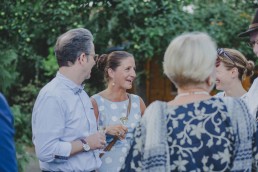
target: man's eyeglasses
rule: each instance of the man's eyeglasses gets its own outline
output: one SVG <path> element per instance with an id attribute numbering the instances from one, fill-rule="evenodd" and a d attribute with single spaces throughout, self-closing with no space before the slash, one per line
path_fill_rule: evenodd
<path id="1" fill-rule="evenodd" d="M 93 57 L 94 61 L 96 61 L 98 59 L 99 55 L 97 54 L 92 55 L 94 54 L 90 54 L 90 55 L 86 55 L 88 59 L 91 55 Z"/>
<path id="2" fill-rule="evenodd" d="M 251 41 L 247 42 L 247 45 L 253 48 L 255 45 L 256 44 L 258 44 L 258 40 L 253 40 L 255 41 Z"/>
<path id="3" fill-rule="evenodd" d="M 235 67 L 236 65 L 234 61 L 231 56 L 226 53 L 228 52 L 225 52 L 223 48 L 219 48 L 218 50 L 217 48 L 217 52 L 218 56 L 224 57 L 230 60 L 230 62 L 231 60 Z M 219 65 L 217 61 L 216 63 L 216 67 L 220 66 Z"/>

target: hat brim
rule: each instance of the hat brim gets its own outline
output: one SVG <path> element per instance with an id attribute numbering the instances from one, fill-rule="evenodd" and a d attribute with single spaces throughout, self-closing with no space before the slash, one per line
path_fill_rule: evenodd
<path id="1" fill-rule="evenodd" d="M 249 34 L 255 31 L 258 31 L 258 27 L 253 27 L 255 28 L 251 28 L 246 31 L 239 34 L 238 37 L 246 37 L 251 35 Z"/>

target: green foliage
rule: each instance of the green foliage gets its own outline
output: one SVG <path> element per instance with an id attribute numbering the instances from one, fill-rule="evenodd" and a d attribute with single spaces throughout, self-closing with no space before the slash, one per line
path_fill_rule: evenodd
<path id="1" fill-rule="evenodd" d="M 98 28 L 97 35 L 103 33 L 109 35 L 109 46 L 121 45 L 127 50 L 133 53 L 137 61 L 138 62 L 142 61 L 143 62 L 152 57 L 157 53 L 164 51 L 166 37 L 165 35 L 166 31 L 166 27 L 170 17 L 168 12 L 173 10 L 173 4 L 168 1 L 164 1 L 156 0 L 148 1 L 128 0 L 126 1 L 121 1 L 111 2 L 111 7 L 106 7 L 94 14 L 97 19 L 96 21 L 100 23 L 102 27 Z"/>
<path id="2" fill-rule="evenodd" d="M 14 70 L 16 70 L 17 58 L 18 60 L 16 52 L 12 49 L 5 49 L 1 48 L 2 51 L 0 51 L 0 72 L 0 89 L 2 92 L 6 92 L 8 88 L 10 88 L 12 84 L 14 84 L 16 77 L 17 79 L 18 74 L 19 73 Z"/>
<path id="3" fill-rule="evenodd" d="M 249 57 L 254 57 L 253 52 L 252 54 L 251 50 L 237 35 L 246 29 L 250 23 L 252 19 L 252 15 L 253 10 L 247 9 L 243 11 L 244 4 L 238 4 L 234 3 L 226 5 L 222 5 L 219 3 L 212 3 L 208 6 L 204 4 L 200 4 L 196 10 L 194 17 L 195 23 L 199 23 L 192 27 L 196 30 L 205 31 L 211 35 L 216 41 L 219 47 L 225 47 L 234 48 L 241 51 Z M 250 59 L 256 60 L 255 57 Z M 240 5 L 242 5 L 241 9 Z M 205 27 L 203 27 L 205 23 Z"/>
<path id="4" fill-rule="evenodd" d="M 31 143 L 32 138 L 31 127 L 31 113 L 33 104 L 36 97 L 39 91 L 39 89 L 42 85 L 42 83 L 36 81 L 33 83 L 28 83 L 26 86 L 22 85 L 17 85 L 17 87 L 20 91 L 20 95 L 13 95 L 11 101 L 12 99 L 13 104 L 11 109 L 14 115 L 14 124 L 16 132 L 15 134 L 15 138 L 17 155 L 18 165 L 19 171 L 23 172 L 24 171 L 27 164 L 31 158 L 34 158 L 27 152 L 27 148 L 32 146 L 32 141 Z"/>
<path id="5" fill-rule="evenodd" d="M 34 83 L 30 83 L 26 85 L 16 84 L 16 88 L 20 90 L 18 95 L 13 95 L 10 100 L 11 100 L 12 104 L 13 104 L 11 109 L 14 115 L 15 137 L 17 155 L 18 165 L 19 171 L 23 172 L 24 171 L 27 164 L 32 157 L 31 156 L 27 151 L 27 147 L 31 147 L 32 146 L 31 121 L 31 113 L 33 104 L 36 97 L 42 84 L 36 81 Z"/>
<path id="6" fill-rule="evenodd" d="M 50 48 L 49 49 L 49 54 L 46 59 L 43 59 L 42 64 L 42 68 L 44 72 L 44 75 L 50 77 L 50 76 L 54 76 L 54 75 L 58 69 L 58 66 L 56 58 L 54 55 L 54 48 L 52 47 Z"/>
<path id="7" fill-rule="evenodd" d="M 21 106 L 19 105 L 15 105 L 11 108 L 14 115 L 15 120 L 15 124 L 14 124 L 16 131 L 15 137 L 16 143 L 17 159 L 18 163 L 18 167 L 19 171 L 24 171 L 27 163 L 28 163 L 30 159 L 30 155 L 26 152 L 26 145 L 31 144 L 30 141 L 31 141 L 31 137 L 29 137 L 31 134 L 30 116 L 31 115 L 27 114 L 26 115 L 21 112 Z"/>

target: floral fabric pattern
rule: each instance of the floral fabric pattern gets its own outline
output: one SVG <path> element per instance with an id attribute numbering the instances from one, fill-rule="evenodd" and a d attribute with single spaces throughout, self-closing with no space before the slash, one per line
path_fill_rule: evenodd
<path id="1" fill-rule="evenodd" d="M 169 147 L 171 170 L 181 171 L 185 171 L 188 169 L 193 169 L 196 171 L 228 171 L 232 166 L 234 145 L 235 139 L 232 126 L 230 119 L 227 115 L 226 107 L 222 105 L 217 106 L 213 106 L 213 101 L 205 101 L 197 104 L 193 103 L 176 108 L 172 107 L 167 109 L 167 140 Z M 219 102 L 215 103 L 219 105 Z"/>
<path id="2" fill-rule="evenodd" d="M 257 137 L 256 126 L 254 119 L 249 113 L 243 101 L 230 98 L 219 98 L 213 97 L 211 99 L 179 106 L 167 106 L 167 103 L 157 101 L 153 103 L 147 108 L 140 124 L 136 129 L 134 134 L 135 139 L 127 157 L 122 171 L 173 171 L 188 171 L 192 172 L 213 171 L 251 171 L 252 167 L 252 162 L 256 153 L 256 141 Z"/>

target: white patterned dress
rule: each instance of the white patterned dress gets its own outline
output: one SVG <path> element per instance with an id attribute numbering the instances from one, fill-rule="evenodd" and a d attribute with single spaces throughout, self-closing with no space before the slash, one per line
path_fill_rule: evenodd
<path id="1" fill-rule="evenodd" d="M 135 128 L 138 124 L 141 118 L 140 101 L 140 100 L 139 96 L 132 94 L 130 94 L 131 98 L 131 108 L 130 113 L 128 116 L 128 121 L 126 125 L 128 128 L 128 132 L 126 135 L 126 139 L 121 141 L 119 139 L 109 152 L 106 152 L 103 157 L 102 155 L 101 161 L 102 159 L 102 164 L 100 168 L 99 167 L 99 172 L 115 172 L 120 171 L 121 168 L 124 163 L 125 159 L 126 156 L 129 150 L 132 143 L 133 132 Z M 104 114 L 105 116 L 105 124 L 108 125 L 112 125 L 121 124 L 120 119 L 121 117 L 125 117 L 126 116 L 129 100 L 127 100 L 119 102 L 113 102 L 100 96 L 99 94 L 96 94 L 92 96 L 95 100 L 96 101 L 98 106 L 99 114 L 100 115 Z M 106 135 L 107 146 L 112 140 L 113 136 L 109 135 Z"/>

